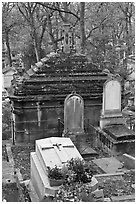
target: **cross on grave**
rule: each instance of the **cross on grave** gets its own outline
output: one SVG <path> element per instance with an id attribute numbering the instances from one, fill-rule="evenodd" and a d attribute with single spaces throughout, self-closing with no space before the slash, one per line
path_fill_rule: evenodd
<path id="1" fill-rule="evenodd" d="M 64 144 L 64 145 L 60 143 L 54 143 L 49 146 L 47 147 L 41 147 L 43 151 L 49 149 L 54 149 L 56 154 L 56 157 L 57 155 L 59 159 L 62 164 L 66 163 L 67 159 L 68 161 L 68 156 L 64 148 L 74 148 L 74 145 Z M 50 160 L 50 157 L 49 158 Z"/>
<path id="2" fill-rule="evenodd" d="M 57 143 L 52 145 L 57 147 L 59 151 L 61 151 L 60 146 L 62 145 Z"/>
<path id="3" fill-rule="evenodd" d="M 56 165 L 61 167 L 64 164 L 69 160 L 72 158 L 74 158 L 78 157 L 82 158 L 78 151 L 75 147 L 71 140 L 68 138 L 46 138 L 48 139 L 44 139 L 36 141 L 36 152 L 39 157 L 40 160 L 43 161 L 43 166 L 46 170 L 47 165 L 48 166 L 52 168 Z"/>

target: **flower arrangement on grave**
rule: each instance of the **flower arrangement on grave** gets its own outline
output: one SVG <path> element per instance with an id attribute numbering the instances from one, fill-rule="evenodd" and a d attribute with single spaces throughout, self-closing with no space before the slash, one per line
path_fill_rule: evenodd
<path id="1" fill-rule="evenodd" d="M 78 182 L 74 183 L 69 183 L 71 184 L 66 183 L 60 186 L 59 190 L 58 191 L 55 198 L 53 199 L 57 202 L 80 202 L 82 201 L 87 202 L 91 202 L 95 201 L 94 199 L 94 195 L 92 193 L 92 188 L 84 183 L 84 184 L 81 182 Z"/>
<path id="2" fill-rule="evenodd" d="M 92 192 L 92 188 L 90 185 L 91 179 L 92 181 L 93 173 L 91 169 L 91 166 L 83 160 L 82 160 L 78 158 L 74 159 L 72 158 L 71 160 L 67 162 L 67 164 L 63 167 L 62 168 L 62 172 L 64 173 L 65 177 L 65 182 L 60 186 L 59 190 L 56 195 L 56 201 L 61 201 L 65 202 L 70 201 L 76 202 L 83 201 L 93 201 L 94 199 L 91 193 Z"/>
<path id="3" fill-rule="evenodd" d="M 91 170 L 87 164 L 86 165 L 85 161 L 78 158 L 74 159 L 72 158 L 71 160 L 67 162 L 66 169 L 67 167 L 68 171 L 66 175 L 66 181 L 69 183 L 75 182 L 79 182 L 86 183 L 91 182 L 91 181 L 93 174 Z"/>
<path id="4" fill-rule="evenodd" d="M 65 177 L 64 172 L 63 174 L 62 168 L 60 168 L 55 165 L 55 167 L 53 168 L 48 167 L 48 175 L 51 187 L 52 186 L 58 186 L 64 183 Z"/>
<path id="5" fill-rule="evenodd" d="M 78 158 L 74 159 L 73 158 L 65 164 L 62 168 L 56 166 L 53 168 L 48 167 L 48 176 L 50 181 L 50 185 L 53 186 L 58 186 L 62 184 L 70 184 L 78 182 L 79 183 L 87 183 L 91 182 L 91 181 L 93 174 L 91 170 L 87 164 L 82 160 Z"/>

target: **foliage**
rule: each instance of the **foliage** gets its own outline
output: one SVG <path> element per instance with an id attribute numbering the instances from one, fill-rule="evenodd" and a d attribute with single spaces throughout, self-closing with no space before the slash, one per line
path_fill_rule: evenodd
<path id="1" fill-rule="evenodd" d="M 49 178 L 56 179 L 56 180 L 60 179 L 64 179 L 65 181 L 65 183 L 72 183 L 79 182 L 86 183 L 90 182 L 93 175 L 91 168 L 82 160 L 78 158 L 74 159 L 73 158 L 65 164 L 62 168 L 60 168 L 56 166 L 53 168 L 48 167 L 48 174 Z"/>
<path id="2" fill-rule="evenodd" d="M 49 178 L 57 180 L 65 178 L 64 177 L 64 176 L 61 168 L 60 168 L 55 165 L 55 167 L 53 168 L 48 167 L 48 176 Z"/>
<path id="3" fill-rule="evenodd" d="M 85 161 L 78 158 L 73 158 L 65 164 L 62 168 L 58 168 L 56 165 L 54 168 L 49 168 L 48 166 L 48 172 L 49 178 L 56 179 L 56 180 L 60 179 L 64 179 L 64 181 L 59 190 L 56 196 L 55 200 L 58 201 L 64 201 L 62 202 L 69 201 L 80 201 L 84 199 L 85 197 L 86 201 L 89 201 L 88 198 L 90 194 L 90 202 L 92 199 L 92 195 L 91 197 L 92 188 L 87 184 L 92 181 L 91 180 L 93 175 L 91 169 L 87 163 L 85 163 Z"/>
<path id="4" fill-rule="evenodd" d="M 93 200 L 92 192 L 92 188 L 91 187 L 87 185 L 82 183 L 76 182 L 75 184 L 73 183 L 68 184 L 68 183 L 61 186 L 59 190 L 56 195 L 56 199 L 55 197 L 56 202 L 68 202 L 66 201 L 76 202 L 85 201 L 85 202 L 89 201 L 92 202 Z"/>
<path id="5" fill-rule="evenodd" d="M 68 172 L 69 172 L 67 176 L 67 181 L 68 183 L 73 182 L 79 182 L 86 183 L 90 182 L 93 175 L 92 171 L 87 164 L 88 163 L 83 162 L 85 161 L 77 158 L 75 159 L 72 158 L 70 161 L 69 160 L 67 164 Z"/>
<path id="6" fill-rule="evenodd" d="M 68 22 L 73 26 L 75 26 L 76 36 L 76 44 L 79 51 L 83 49 L 87 55 L 91 55 L 92 60 L 93 59 L 92 55 L 95 49 L 99 56 L 105 60 L 105 58 L 113 53 L 117 44 L 121 46 L 124 42 L 129 50 L 133 50 L 134 38 L 134 24 L 135 18 L 134 3 L 132 2 L 76 2 L 21 2 L 13 3 L 4 3 L 2 13 L 3 11 L 3 29 L 4 31 L 5 25 L 9 28 L 14 28 L 14 32 L 16 32 L 16 36 L 10 32 L 9 34 L 12 38 L 12 42 L 16 42 L 19 37 L 18 42 L 22 41 L 27 40 L 27 42 L 32 41 L 35 48 L 35 52 L 44 47 L 50 51 L 52 46 L 54 50 L 58 49 L 58 43 L 60 40 L 59 32 L 64 22 Z M 109 51 L 109 47 L 114 48 Z M 25 48 L 22 42 L 21 46 Z M 23 40 L 23 36 L 27 37 Z M 113 57 L 110 58 L 113 60 Z"/>
<path id="7" fill-rule="evenodd" d="M 135 184 L 135 171 L 132 171 L 132 170 L 127 173 L 125 173 L 121 176 L 106 177 L 102 178 L 104 177 L 99 177 L 98 180 L 99 184 L 99 188 L 103 189 L 104 195 L 105 197 L 118 196 L 131 195 L 135 193 L 135 189 L 133 187 L 132 189 L 132 184 Z"/>
<path id="8" fill-rule="evenodd" d="M 2 104 L 2 139 L 9 139 L 11 136 L 11 110 L 10 103 L 6 101 L 3 101 Z"/>
<path id="9" fill-rule="evenodd" d="M 14 167 L 17 169 L 20 169 L 21 175 L 22 173 L 23 180 L 31 179 L 30 178 L 30 165 L 31 167 L 30 160 L 30 153 L 33 152 L 34 152 L 35 148 L 34 144 L 21 144 L 23 145 L 16 144 L 11 147 L 12 152 L 15 165 Z"/>
<path id="10" fill-rule="evenodd" d="M 3 22 L 2 20 L 3 40 L 6 42 L 9 59 L 11 63 L 10 54 L 10 48 L 20 52 L 23 56 L 23 60 L 25 65 L 25 69 L 29 69 L 32 64 L 39 60 L 47 54 L 52 51 L 56 52 L 59 48 L 59 44 L 61 40 L 60 31 L 64 23 L 68 23 L 75 27 L 75 44 L 78 53 L 82 52 L 87 56 L 90 61 L 96 64 L 98 68 L 107 68 L 114 74 L 119 73 L 123 80 L 122 83 L 124 84 L 129 75 L 127 68 L 127 62 L 128 58 L 131 54 L 134 55 L 135 49 L 135 6 L 134 2 L 16 2 L 12 3 L 6 2 L 2 4 L 2 12 Z"/>

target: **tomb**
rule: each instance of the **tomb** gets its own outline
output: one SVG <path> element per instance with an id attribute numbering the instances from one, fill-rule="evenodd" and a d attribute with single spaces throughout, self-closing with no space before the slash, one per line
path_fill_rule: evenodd
<path id="1" fill-rule="evenodd" d="M 103 84 L 108 78 L 107 74 L 103 73 L 101 67 L 90 62 L 85 55 L 77 53 L 74 47 L 73 40 L 66 45 L 66 42 L 60 42 L 62 47 L 60 47 L 59 51 L 55 53 L 53 52 L 47 55 L 38 62 L 26 70 L 25 70 L 20 67 L 13 76 L 12 85 L 9 98 L 10 98 L 13 118 L 12 119 L 12 134 L 13 142 L 35 142 L 36 139 L 40 139 L 53 136 L 62 136 L 62 132 L 67 129 L 64 129 L 64 102 L 66 97 L 73 92 L 75 92 L 83 98 L 84 102 L 84 128 L 82 124 L 77 124 L 82 132 L 88 122 L 93 125 L 97 125 L 99 124 L 103 90 Z M 63 35 L 63 40 L 65 40 L 67 30 L 74 39 L 74 33 L 70 32 L 68 26 Z M 77 98 L 76 101 L 77 104 Z"/>
<path id="2" fill-rule="evenodd" d="M 113 78 L 108 80 L 107 80 L 104 85 L 103 92 L 103 100 L 102 111 L 100 119 L 100 127 L 97 128 L 97 138 L 96 142 L 99 146 L 103 147 L 103 149 L 107 151 L 112 155 L 124 153 L 134 154 L 135 149 L 134 144 L 135 146 L 135 135 L 134 131 L 130 130 L 127 126 L 121 111 L 121 86 L 120 82 L 117 78 Z"/>
<path id="3" fill-rule="evenodd" d="M 50 187 L 50 182 L 48 176 L 47 168 L 49 167 L 53 168 L 56 164 L 57 167 L 62 167 L 68 161 L 73 158 L 78 158 L 82 160 L 83 159 L 78 151 L 72 142 L 70 138 L 51 137 L 51 138 L 36 140 L 36 144 L 35 149 L 36 151 L 31 153 L 31 175 L 30 186 L 31 192 L 33 188 L 33 193 L 37 193 L 38 201 L 44 200 L 44 196 L 55 196 L 56 192 L 60 188 L 56 186 Z M 97 180 L 93 177 L 91 182 L 90 185 L 94 187 L 92 188 L 97 191 L 97 184 L 98 184 Z"/>

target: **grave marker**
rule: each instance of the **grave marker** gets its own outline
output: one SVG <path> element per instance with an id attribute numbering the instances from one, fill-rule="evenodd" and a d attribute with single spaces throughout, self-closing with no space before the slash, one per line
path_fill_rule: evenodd
<path id="1" fill-rule="evenodd" d="M 115 112 L 116 114 L 116 112 L 120 113 L 121 111 L 121 86 L 119 81 L 114 79 L 112 80 L 107 81 L 104 85 L 103 94 L 103 107 L 102 114 L 106 114 L 111 112 Z"/>
<path id="2" fill-rule="evenodd" d="M 76 94 L 71 94 L 66 97 L 64 104 L 64 134 L 68 132 L 77 133 L 84 133 L 84 104 L 83 100 L 81 96 L 75 93 Z"/>
<path id="3" fill-rule="evenodd" d="M 103 88 L 103 98 L 102 111 L 100 119 L 100 127 L 103 128 L 107 125 L 114 124 L 124 124 L 125 122 L 122 116 L 121 109 L 121 85 L 120 81 L 115 78 L 114 78 L 106 81 Z"/>

